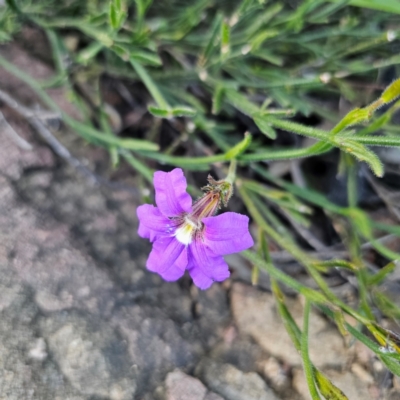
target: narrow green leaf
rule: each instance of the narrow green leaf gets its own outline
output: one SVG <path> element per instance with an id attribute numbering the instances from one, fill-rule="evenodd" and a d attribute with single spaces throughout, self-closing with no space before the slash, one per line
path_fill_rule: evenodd
<path id="1" fill-rule="evenodd" d="M 151 185 L 153 182 L 153 174 L 154 172 L 130 153 L 126 151 L 121 151 L 121 153 L 124 159 L 137 171 L 144 176 L 144 177 Z"/>
<path id="2" fill-rule="evenodd" d="M 400 14 L 400 2 L 390 0 L 386 1 L 378 0 L 349 0 L 348 5 L 357 6 L 357 7 L 374 9 L 376 10 L 383 11 L 396 14 Z M 328 0 L 334 2 L 340 2 L 340 0 Z"/>
<path id="3" fill-rule="evenodd" d="M 376 176 L 381 177 L 383 176 L 383 166 L 380 160 L 375 153 L 370 150 L 360 143 L 355 141 L 354 139 L 340 137 L 340 139 L 335 138 L 334 143 L 342 150 L 354 156 L 359 160 L 367 163 Z"/>
<path id="4" fill-rule="evenodd" d="M 298 326 L 287 307 L 284 301 L 284 296 L 277 283 L 275 279 L 271 279 L 271 288 L 274 295 L 276 302 L 277 300 L 277 305 L 278 311 L 284 323 L 286 331 L 287 331 L 297 351 L 301 352 L 301 336 L 302 334 Z"/>
<path id="5" fill-rule="evenodd" d="M 228 101 L 236 108 L 245 114 L 249 116 L 251 116 L 259 112 L 259 107 L 255 104 L 248 100 L 246 96 L 241 93 L 240 93 L 235 89 L 227 88 L 225 91 L 225 95 Z"/>
<path id="6" fill-rule="evenodd" d="M 174 117 L 192 117 L 196 116 L 197 112 L 196 110 L 190 107 L 184 106 L 176 106 L 171 109 L 171 115 Z"/>
<path id="7" fill-rule="evenodd" d="M 157 104 L 159 108 L 164 109 L 170 109 L 168 102 L 164 98 L 158 87 L 153 80 L 145 68 L 139 63 L 135 59 L 130 59 L 131 64 L 150 93 L 153 97 Z"/>
<path id="8" fill-rule="evenodd" d="M 200 66 L 204 66 L 207 62 L 215 48 L 216 45 L 215 42 L 217 38 L 218 33 L 220 32 L 223 19 L 223 17 L 219 12 L 215 17 L 212 25 L 210 31 L 210 36 L 207 45 L 204 50 L 203 54 L 200 56 L 199 60 L 199 64 Z"/>
<path id="9" fill-rule="evenodd" d="M 289 287 L 293 289 L 297 292 L 303 295 L 311 301 L 315 303 L 326 304 L 327 301 L 324 295 L 317 291 L 309 288 L 303 285 L 280 270 L 276 268 L 271 264 L 266 262 L 253 252 L 246 250 L 241 253 L 246 259 L 255 264 L 261 269 L 265 270 L 273 277 Z"/>
<path id="10" fill-rule="evenodd" d="M 156 160 L 161 163 L 169 164 L 192 170 L 209 170 L 209 165 L 214 163 L 226 161 L 225 154 L 219 154 L 211 156 L 198 157 L 194 157 L 182 156 L 183 157 L 175 156 L 171 156 L 166 154 L 162 154 L 158 152 L 145 152 L 141 153 L 144 157 Z"/>
<path id="11" fill-rule="evenodd" d="M 366 238 L 370 238 L 372 235 L 372 230 L 370 222 L 370 220 L 366 214 L 360 209 L 358 208 L 349 208 L 345 211 L 349 219 L 359 232 Z"/>
<path id="12" fill-rule="evenodd" d="M 153 115 L 160 118 L 170 118 L 171 116 L 171 111 L 169 108 L 167 109 L 157 107 L 153 106 L 148 106 L 148 111 Z"/>
<path id="13" fill-rule="evenodd" d="M 334 311 L 334 320 L 340 332 L 344 337 L 348 336 L 348 332 L 345 327 L 345 321 L 343 313 L 340 309 L 338 309 Z"/>
<path id="14" fill-rule="evenodd" d="M 152 52 L 144 51 L 145 50 L 139 51 L 140 50 L 136 51 L 131 51 L 129 54 L 129 59 L 133 61 L 140 62 L 141 64 L 153 66 L 161 66 L 162 62 L 158 54 Z"/>
<path id="15" fill-rule="evenodd" d="M 166 109 L 153 106 L 149 106 L 148 109 L 151 114 L 157 117 L 163 118 L 184 117 L 195 117 L 197 113 L 198 112 L 194 109 L 190 107 L 184 106 L 179 106 L 172 108 L 170 108 Z"/>
<path id="16" fill-rule="evenodd" d="M 212 102 L 212 114 L 215 115 L 219 114 L 220 111 L 222 106 L 222 102 L 224 94 L 224 89 L 223 85 L 219 85 L 221 84 L 217 85 L 214 91 Z"/>
<path id="17" fill-rule="evenodd" d="M 385 103 L 389 103 L 393 101 L 398 97 L 400 96 L 400 79 L 397 79 L 385 89 L 386 90 L 382 93 L 381 98 Z"/>
<path id="18" fill-rule="evenodd" d="M 373 275 L 368 277 L 367 284 L 371 286 L 380 284 L 390 273 L 392 273 L 399 264 L 400 260 L 394 260 L 386 265 L 375 274 Z"/>
<path id="19" fill-rule="evenodd" d="M 157 144 L 147 141 L 139 139 L 121 139 L 111 135 L 101 132 L 94 128 L 90 126 L 75 120 L 67 115 L 64 115 L 64 121 L 73 129 L 78 133 L 89 140 L 94 139 L 99 142 L 103 144 L 111 145 L 127 149 L 139 151 L 156 151 L 160 148 Z"/>
<path id="20" fill-rule="evenodd" d="M 313 366 L 309 357 L 308 345 L 309 329 L 309 321 L 311 305 L 309 300 L 306 299 L 304 308 L 304 312 L 303 329 L 301 337 L 301 354 L 305 375 L 309 390 L 311 396 L 313 400 L 321 400 L 315 382 L 315 370 Z"/>
<path id="21" fill-rule="evenodd" d="M 86 47 L 77 54 L 75 61 L 80 64 L 86 65 L 104 48 L 103 44 L 99 42 L 94 41 Z"/>
<path id="22" fill-rule="evenodd" d="M 398 305 L 388 297 L 385 293 L 381 292 L 381 288 L 373 288 L 371 292 L 374 305 L 381 311 L 383 315 L 392 319 L 397 320 L 400 318 L 400 309 Z"/>
<path id="23" fill-rule="evenodd" d="M 118 28 L 119 26 L 119 13 L 115 5 L 115 3 L 114 1 L 110 1 L 109 12 L 109 21 L 111 26 L 114 30 Z"/>
<path id="24" fill-rule="evenodd" d="M 224 56 L 228 54 L 230 50 L 230 27 L 228 22 L 227 21 L 223 21 L 221 25 L 221 54 Z"/>
<path id="25" fill-rule="evenodd" d="M 366 121 L 370 118 L 370 114 L 368 110 L 363 108 L 357 108 L 353 110 L 352 110 L 332 129 L 332 133 L 338 133 L 344 130 L 346 127 L 361 123 Z"/>
<path id="26" fill-rule="evenodd" d="M 243 140 L 236 145 L 225 153 L 226 160 L 230 160 L 235 158 L 244 153 L 251 143 L 252 139 L 252 135 L 247 132 L 246 132 L 244 136 Z"/>
<path id="27" fill-rule="evenodd" d="M 106 47 L 111 47 L 114 42 L 112 38 L 108 33 L 103 30 L 94 27 L 83 20 L 82 21 L 76 20 L 68 20 L 67 24 L 78 29 L 85 34 L 90 37 L 101 43 Z"/>
<path id="28" fill-rule="evenodd" d="M 276 132 L 268 121 L 260 115 L 255 115 L 254 117 L 254 121 L 258 127 L 261 131 L 263 133 L 268 137 L 274 140 L 277 136 Z"/>
<path id="29" fill-rule="evenodd" d="M 319 370 L 315 369 L 315 375 L 316 381 L 318 388 L 323 396 L 328 400 L 348 400 L 348 397 L 338 388 L 322 373 Z"/>

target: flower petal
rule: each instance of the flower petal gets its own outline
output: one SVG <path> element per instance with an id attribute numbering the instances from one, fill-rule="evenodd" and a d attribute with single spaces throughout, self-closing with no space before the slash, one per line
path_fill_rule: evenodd
<path id="1" fill-rule="evenodd" d="M 228 278 L 230 274 L 228 266 L 221 256 L 215 256 L 204 244 L 201 240 L 195 240 L 189 247 L 189 255 L 188 270 L 196 286 L 197 286 L 201 289 L 207 289 L 215 281 L 222 281 Z"/>
<path id="2" fill-rule="evenodd" d="M 154 177 L 154 183 L 156 194 L 156 203 L 162 214 L 168 217 L 177 216 L 185 212 L 190 212 L 192 208 L 192 200 L 190 196 L 186 191 L 187 184 L 182 169 L 177 168 L 168 173 L 160 171 L 155 172 Z"/>
<path id="3" fill-rule="evenodd" d="M 175 281 L 182 277 L 185 271 L 186 267 L 188 263 L 188 253 L 186 247 L 173 265 L 169 266 L 167 269 L 162 272 L 159 273 L 164 280 L 169 281 Z"/>
<path id="4" fill-rule="evenodd" d="M 148 258 L 146 266 L 150 271 L 158 273 L 166 280 L 174 280 L 177 275 L 176 268 L 180 269 L 183 275 L 188 262 L 187 250 L 184 245 L 179 242 L 173 237 L 159 237 L 153 244 L 153 248 Z"/>
<path id="5" fill-rule="evenodd" d="M 138 207 L 137 210 L 137 214 L 139 221 L 139 225 L 138 232 L 139 236 L 149 239 L 152 242 L 161 236 L 173 236 L 175 229 L 174 223 L 162 214 L 158 208 L 152 205 L 146 204 Z"/>
<path id="6" fill-rule="evenodd" d="M 205 218 L 201 221 L 204 223 L 205 227 L 203 234 L 205 245 L 216 255 L 226 255 L 242 251 L 251 247 L 254 243 L 248 228 L 249 218 L 241 214 L 231 212 L 227 212 L 217 216 Z"/>

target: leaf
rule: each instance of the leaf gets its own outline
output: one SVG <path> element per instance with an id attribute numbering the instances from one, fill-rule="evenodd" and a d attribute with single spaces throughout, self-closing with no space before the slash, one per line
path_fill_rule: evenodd
<path id="1" fill-rule="evenodd" d="M 223 21 L 221 25 L 221 54 L 224 56 L 228 54 L 230 50 L 230 27 L 227 21 Z"/>
<path id="2" fill-rule="evenodd" d="M 319 400 L 321 399 L 318 393 L 315 383 L 315 372 L 316 370 L 312 364 L 309 355 L 308 347 L 309 329 L 309 321 L 311 306 L 310 302 L 307 298 L 306 300 L 304 308 L 303 331 L 301 337 L 301 355 L 303 363 L 304 371 L 310 394 L 313 400 Z"/>
<path id="3" fill-rule="evenodd" d="M 357 108 L 353 110 L 352 110 L 332 129 L 332 133 L 338 133 L 342 131 L 347 127 L 353 125 L 369 120 L 370 116 L 370 114 L 368 110 L 363 108 Z"/>
<path id="4" fill-rule="evenodd" d="M 349 208 L 346 213 L 349 219 L 354 225 L 361 234 L 366 238 L 371 238 L 372 234 L 372 230 L 369 218 L 368 217 L 363 211 L 357 208 Z"/>
<path id="5" fill-rule="evenodd" d="M 400 5 L 397 1 L 393 1 L 387 0 L 389 1 L 375 0 L 350 0 L 347 5 L 350 5 L 355 6 L 363 8 L 368 8 L 387 12 L 391 13 L 400 14 Z M 341 0 L 330 0 L 328 1 L 334 2 L 338 2 Z"/>
<path id="6" fill-rule="evenodd" d="M 210 36 L 207 45 L 204 50 L 203 54 L 200 56 L 199 61 L 199 65 L 204 66 L 211 55 L 215 47 L 215 43 L 217 36 L 221 29 L 222 21 L 222 15 L 218 13 L 215 17 L 211 27 L 210 30 Z"/>
<path id="7" fill-rule="evenodd" d="M 317 385 L 319 390 L 326 400 L 348 400 L 348 397 L 338 388 L 322 373 L 319 370 L 315 369 L 315 376 Z"/>
<path id="8" fill-rule="evenodd" d="M 157 117 L 164 118 L 170 118 L 171 116 L 171 111 L 168 107 L 168 109 L 156 107 L 154 106 L 148 106 L 148 111 L 153 115 Z"/>
<path id="9" fill-rule="evenodd" d="M 260 115 L 256 115 L 253 117 L 254 121 L 262 133 L 264 134 L 271 139 L 275 140 L 277 136 L 276 132 L 268 121 L 268 120 L 264 118 Z"/>
<path id="10" fill-rule="evenodd" d="M 125 151 L 121 151 L 121 153 L 125 160 L 137 171 L 142 174 L 147 181 L 151 184 L 152 184 L 153 180 L 153 171 L 146 166 L 146 165 L 141 162 L 129 152 Z"/>
<path id="11" fill-rule="evenodd" d="M 119 13 L 113 1 L 110 2 L 109 15 L 109 19 L 111 27 L 115 30 L 116 29 L 119 27 Z"/>
<path id="12" fill-rule="evenodd" d="M 156 84 L 145 68 L 139 63 L 134 59 L 130 58 L 130 62 L 132 66 L 135 70 L 141 80 L 156 102 L 159 108 L 164 109 L 169 109 L 170 107 L 168 103 L 164 98 L 161 92 Z"/>
<path id="13" fill-rule="evenodd" d="M 197 112 L 196 110 L 190 107 L 184 106 L 176 106 L 171 109 L 171 115 L 174 117 L 192 117 L 196 116 Z"/>
<path id="14" fill-rule="evenodd" d="M 352 155 L 358 159 L 367 163 L 376 176 L 381 177 L 383 176 L 383 166 L 380 160 L 376 154 L 360 143 L 355 140 L 349 138 L 340 137 L 339 141 L 336 137 L 333 142 L 342 150 Z"/>
<path id="15" fill-rule="evenodd" d="M 113 30 L 118 30 L 121 26 L 123 22 L 127 15 L 125 9 L 126 7 L 122 0 L 111 0 L 110 2 L 109 13 L 109 21 L 111 26 Z"/>
<path id="16" fill-rule="evenodd" d="M 222 106 L 222 102 L 224 94 L 224 89 L 223 85 L 219 84 L 215 88 L 212 100 L 212 114 L 215 115 L 219 114 L 220 111 Z"/>
<path id="17" fill-rule="evenodd" d="M 244 136 L 244 139 L 232 148 L 225 153 L 226 160 L 230 160 L 235 158 L 241 154 L 244 153 L 251 143 L 252 139 L 252 135 L 247 132 L 246 132 Z"/>
<path id="18" fill-rule="evenodd" d="M 137 50 L 139 51 L 131 51 L 129 54 L 129 58 L 130 60 L 140 62 L 141 64 L 153 66 L 161 66 L 162 62 L 159 56 L 155 53 L 142 50 Z"/>
<path id="19" fill-rule="evenodd" d="M 385 103 L 389 103 L 393 101 L 398 97 L 400 96 L 400 79 L 397 79 L 385 89 L 386 90 L 382 93 L 381 98 Z"/>
<path id="20" fill-rule="evenodd" d="M 103 30 L 95 28 L 91 25 L 86 22 L 87 21 L 81 21 L 75 20 L 70 24 L 84 33 L 90 37 L 91 37 L 101 43 L 106 47 L 110 47 L 112 46 L 114 42 L 110 35 L 105 32 Z"/>
<path id="21" fill-rule="evenodd" d="M 358 271 L 359 270 L 358 266 L 346 260 L 335 259 L 333 260 L 323 261 L 319 261 L 315 263 L 316 266 L 326 268 L 324 267 L 342 268 L 350 270 L 354 272 Z"/>
<path id="22" fill-rule="evenodd" d="M 89 45 L 78 53 L 76 58 L 76 62 L 80 64 L 87 65 L 89 61 L 93 59 L 104 47 L 102 43 L 94 41 Z"/>
<path id="23" fill-rule="evenodd" d="M 164 118 L 168 118 L 166 119 L 177 117 L 192 117 L 196 116 L 197 112 L 196 110 L 190 107 L 184 106 L 179 106 L 172 108 L 161 108 L 153 106 L 149 106 L 148 109 L 151 114 L 157 117 Z"/>
<path id="24" fill-rule="evenodd" d="M 367 281 L 367 285 L 377 285 L 383 281 L 387 276 L 388 275 L 393 272 L 400 262 L 400 260 L 394 260 L 382 268 L 375 274 L 371 276 L 369 276 Z"/>
<path id="25" fill-rule="evenodd" d="M 105 133 L 99 131 L 91 126 L 85 124 L 77 121 L 70 117 L 64 115 L 63 117 L 66 123 L 73 129 L 90 141 L 94 139 L 104 145 L 106 144 L 115 146 L 131 150 L 142 151 L 157 151 L 160 147 L 156 144 L 148 141 L 137 139 L 121 139 L 112 135 Z"/>

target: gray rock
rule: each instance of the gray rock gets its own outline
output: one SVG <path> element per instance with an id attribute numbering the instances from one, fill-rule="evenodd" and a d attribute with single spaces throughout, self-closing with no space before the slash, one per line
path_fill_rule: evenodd
<path id="1" fill-rule="evenodd" d="M 224 400 L 223 398 L 215 393 L 211 392 L 209 392 L 204 399 L 205 400 Z"/>
<path id="2" fill-rule="evenodd" d="M 44 319 L 41 323 L 43 333 L 48 336 L 49 347 L 61 370 L 73 387 L 85 395 L 102 396 L 117 400 L 130 400 L 136 390 L 136 378 L 135 373 L 132 369 L 125 344 L 115 332 L 106 322 L 90 316 L 85 317 L 76 313 L 61 314 L 50 319 Z"/>
<path id="3" fill-rule="evenodd" d="M 167 375 L 165 382 L 166 390 L 166 400 L 203 400 L 207 392 L 207 388 L 197 379 L 187 375 L 179 370 L 175 370 Z"/>
<path id="4" fill-rule="evenodd" d="M 127 345 L 127 350 L 132 361 L 132 369 L 136 370 L 138 377 L 138 391 L 147 390 L 154 387 L 155 383 L 163 381 L 166 374 L 170 371 L 176 368 L 189 368 L 194 366 L 202 350 L 201 347 L 194 342 L 190 343 L 182 337 L 182 332 L 171 319 L 166 318 L 160 310 L 147 306 L 132 306 L 122 307 L 114 313 L 111 323 L 120 333 Z"/>
<path id="5" fill-rule="evenodd" d="M 215 393 L 208 391 L 201 381 L 184 373 L 177 369 L 168 374 L 165 381 L 165 391 L 164 400 L 169 400 L 225 400 Z"/>
<path id="6" fill-rule="evenodd" d="M 244 373 L 233 366 L 229 364 L 221 364 L 209 359 L 205 359 L 196 367 L 196 375 L 213 391 L 222 396 L 227 400 L 277 400 L 276 396 L 261 377 L 255 372 Z"/>

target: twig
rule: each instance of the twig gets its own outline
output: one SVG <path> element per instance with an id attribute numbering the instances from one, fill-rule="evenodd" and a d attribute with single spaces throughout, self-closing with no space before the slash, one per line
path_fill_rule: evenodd
<path id="1" fill-rule="evenodd" d="M 368 181 L 377 194 L 382 200 L 385 204 L 390 212 L 395 216 L 398 221 L 400 221 L 400 211 L 394 203 L 392 197 L 399 196 L 399 192 L 392 191 L 385 188 L 380 184 L 374 178 L 368 171 L 365 175 Z"/>
<path id="2" fill-rule="evenodd" d="M 82 164 L 82 162 L 72 155 L 54 136 L 43 121 L 43 119 L 48 119 L 49 115 L 45 111 L 44 115 L 39 111 L 33 110 L 21 105 L 5 91 L 0 90 L 0 100 L 27 120 L 36 131 L 47 143 L 57 155 L 63 159 L 74 168 L 87 178 L 90 184 L 99 186 L 103 185 L 115 190 L 121 190 L 129 192 L 135 196 L 139 196 L 139 190 L 116 182 L 111 182 L 106 179 L 95 174 Z"/>
<path id="3" fill-rule="evenodd" d="M 34 148 L 24 139 L 20 136 L 18 134 L 15 130 L 8 122 L 4 116 L 2 112 L 0 112 L 0 129 L 19 147 L 24 150 L 30 151 Z"/>
<path id="4" fill-rule="evenodd" d="M 310 230 L 305 228 L 294 219 L 289 213 L 284 210 L 280 210 L 285 216 L 289 221 L 292 226 L 301 237 L 311 246 L 316 250 L 320 252 L 324 252 L 324 251 L 329 248 L 323 243 L 315 236 L 313 234 Z"/>

